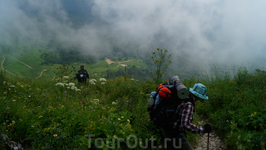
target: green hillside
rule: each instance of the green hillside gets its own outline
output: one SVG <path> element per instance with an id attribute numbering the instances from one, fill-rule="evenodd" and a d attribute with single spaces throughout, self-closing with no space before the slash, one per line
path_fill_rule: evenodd
<path id="1" fill-rule="evenodd" d="M 5 60 L 3 64 L 4 69 L 5 69 L 19 76 L 25 77 L 28 78 L 34 78 L 39 77 L 42 71 L 46 69 L 48 71 L 44 71 L 42 75 L 42 78 L 49 78 L 54 76 L 54 71 L 62 64 L 58 64 L 54 63 L 45 64 L 43 59 L 41 57 L 42 54 L 48 50 L 44 49 L 40 49 L 42 48 L 31 46 L 33 47 L 26 47 L 18 48 L 17 50 L 13 50 L 12 52 L 2 54 L 1 61 L 1 63 L 3 62 L 3 58 L 2 57 L 5 57 Z M 106 76 L 107 74 L 107 70 L 115 72 L 121 69 L 125 70 L 125 67 L 121 65 L 126 65 L 127 69 L 133 66 L 137 67 L 138 68 L 147 68 L 147 65 L 141 59 L 131 58 L 126 59 L 124 58 L 125 59 L 115 60 L 110 60 L 114 62 L 109 65 L 105 59 L 100 60 L 95 63 L 91 64 L 85 63 L 81 61 L 80 62 L 76 62 L 68 63 L 67 65 L 76 67 L 76 71 L 79 70 L 80 65 L 83 64 L 85 65 L 85 69 L 90 73 L 88 74 L 97 74 L 102 76 Z M 15 76 L 8 73 L 7 75 L 10 76 Z"/>

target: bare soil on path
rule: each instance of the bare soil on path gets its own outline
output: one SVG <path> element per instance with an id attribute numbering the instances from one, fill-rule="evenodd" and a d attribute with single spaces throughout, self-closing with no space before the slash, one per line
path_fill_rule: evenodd
<path id="1" fill-rule="evenodd" d="M 20 77 L 22 76 L 19 76 L 5 69 L 4 69 L 3 65 L 5 61 L 5 57 L 1 57 L 3 58 L 3 60 L 1 64 L 1 69 L 11 74 L 16 76 Z"/>
<path id="2" fill-rule="evenodd" d="M 222 141 L 220 137 L 214 132 L 216 131 L 211 131 L 213 132 L 209 133 L 209 150 L 227 150 L 226 146 Z M 197 145 L 193 148 L 196 150 L 205 150 L 207 149 L 208 137 L 208 133 L 205 133 L 205 134 L 201 136 L 199 140 Z M 199 122 L 200 126 L 203 126 L 205 124 L 204 121 L 200 121 L 202 122 Z"/>
<path id="3" fill-rule="evenodd" d="M 5 61 L 5 57 L 1 57 L 3 58 L 3 60 L 1 64 L 1 69 L 13 75 L 20 77 L 21 77 L 23 76 L 19 76 L 5 69 L 4 69 L 3 65 Z M 34 69 L 32 67 L 21 61 L 12 56 L 10 57 L 12 57 L 21 63 L 25 65 L 31 69 Z M 45 70 L 46 72 L 47 70 L 48 69 L 44 69 L 41 73 L 40 76 L 39 76 L 35 78 L 40 78 Z"/>
<path id="4" fill-rule="evenodd" d="M 39 76 L 35 78 L 40 78 L 45 70 L 46 72 L 47 70 L 48 69 L 44 69 L 41 73 L 40 76 Z"/>
<path id="5" fill-rule="evenodd" d="M 15 59 L 21 63 L 32 69 L 34 69 L 32 67 L 28 65 L 23 62 L 12 56 L 11 57 Z"/>
<path id="6" fill-rule="evenodd" d="M 113 63 L 117 63 L 118 64 L 116 68 L 120 66 L 126 67 L 127 65 L 121 63 L 123 63 L 128 62 L 133 60 L 129 60 L 121 62 L 115 62 L 110 60 L 110 59 L 107 58 L 105 59 L 106 61 L 109 65 Z"/>

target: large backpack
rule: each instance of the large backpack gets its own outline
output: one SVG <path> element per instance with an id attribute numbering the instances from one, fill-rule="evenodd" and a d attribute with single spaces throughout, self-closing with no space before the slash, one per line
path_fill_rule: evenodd
<path id="1" fill-rule="evenodd" d="M 79 70 L 77 74 L 78 81 L 81 82 L 86 81 L 87 78 L 89 78 L 89 76 L 86 70 Z"/>
<path id="2" fill-rule="evenodd" d="M 169 85 L 168 81 L 167 83 L 161 84 L 157 87 L 156 91 L 152 92 L 151 93 L 151 100 L 149 101 L 153 101 L 153 103 L 148 109 L 148 113 L 149 111 L 150 118 L 154 123 L 155 124 L 161 127 L 165 127 L 172 126 L 175 121 L 179 119 L 179 121 L 181 116 L 180 116 L 176 113 L 178 105 L 179 105 L 184 101 L 190 101 L 190 99 L 189 98 L 181 99 L 177 96 L 177 92 L 176 87 L 175 85 Z M 168 91 L 166 90 L 167 88 L 168 90 Z"/>

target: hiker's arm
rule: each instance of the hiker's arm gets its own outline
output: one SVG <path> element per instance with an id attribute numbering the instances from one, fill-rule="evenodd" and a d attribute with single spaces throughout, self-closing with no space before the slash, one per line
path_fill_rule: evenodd
<path id="1" fill-rule="evenodd" d="M 89 77 L 89 75 L 87 71 L 86 70 L 86 75 L 88 79 Z"/>
<path id="2" fill-rule="evenodd" d="M 182 113 L 181 123 L 181 127 L 182 127 L 186 130 L 195 134 L 204 134 L 204 129 L 203 127 L 199 127 L 191 123 L 193 116 L 193 107 L 192 103 L 187 103 L 187 105 L 185 105 L 185 106 Z"/>

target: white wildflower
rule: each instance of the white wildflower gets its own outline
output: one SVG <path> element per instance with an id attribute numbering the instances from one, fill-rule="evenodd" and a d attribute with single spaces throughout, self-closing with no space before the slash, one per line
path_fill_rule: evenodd
<path id="1" fill-rule="evenodd" d="M 117 103 L 116 102 L 112 102 L 113 105 Z"/>
<path id="2" fill-rule="evenodd" d="M 16 87 L 14 85 L 10 85 L 9 87 Z"/>
<path id="3" fill-rule="evenodd" d="M 89 81 L 93 82 L 97 82 L 97 80 L 95 79 L 90 79 Z"/>
<path id="4" fill-rule="evenodd" d="M 75 86 L 75 84 L 71 82 L 67 85 L 71 86 Z"/>
<path id="5" fill-rule="evenodd" d="M 64 76 L 63 79 L 69 79 L 69 76 Z"/>
<path id="6" fill-rule="evenodd" d="M 120 118 L 125 118 L 123 116 Z"/>
<path id="7" fill-rule="evenodd" d="M 121 120 L 119 117 L 118 120 Z"/>
<path id="8" fill-rule="evenodd" d="M 99 99 L 93 99 L 93 101 L 98 101 L 99 103 Z"/>
<path id="9" fill-rule="evenodd" d="M 70 87 L 67 87 L 67 89 L 70 89 Z"/>
<path id="10" fill-rule="evenodd" d="M 104 78 L 100 78 L 99 81 L 104 82 L 106 82 L 106 79 Z"/>
<path id="11" fill-rule="evenodd" d="M 130 80 L 132 80 L 132 81 L 136 79 L 131 78 Z"/>
<path id="12" fill-rule="evenodd" d="M 103 84 L 105 84 L 105 82 L 100 83 Z"/>
<path id="13" fill-rule="evenodd" d="M 89 83 L 95 85 L 95 82 L 97 82 L 96 79 L 91 79 L 90 78 Z"/>
<path id="14" fill-rule="evenodd" d="M 17 100 L 12 100 L 15 102 Z"/>
<path id="15" fill-rule="evenodd" d="M 75 88 L 74 90 L 77 91 L 82 91 L 76 87 Z"/>
<path id="16" fill-rule="evenodd" d="M 31 127 L 34 128 L 33 124 Z"/>
<path id="17" fill-rule="evenodd" d="M 75 86 L 72 86 L 71 89 L 74 90 L 75 88 Z"/>
<path id="18" fill-rule="evenodd" d="M 131 120 L 127 119 L 128 122 L 131 122 L 129 121 Z"/>
<path id="19" fill-rule="evenodd" d="M 60 82 L 55 84 L 57 86 L 58 85 L 64 87 L 64 84 Z"/>

